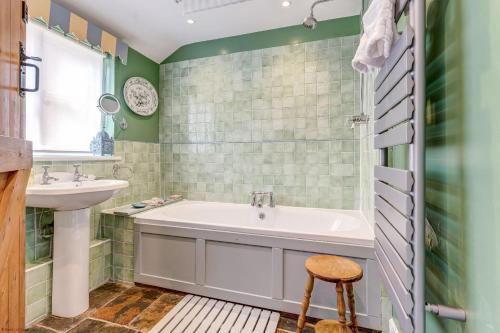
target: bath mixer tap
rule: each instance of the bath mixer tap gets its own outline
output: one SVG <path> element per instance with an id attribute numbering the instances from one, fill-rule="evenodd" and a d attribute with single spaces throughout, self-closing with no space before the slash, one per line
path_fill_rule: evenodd
<path id="1" fill-rule="evenodd" d="M 260 196 L 257 202 L 257 206 L 258 208 L 262 208 L 263 206 L 263 198 L 264 197 Z"/>
<path id="2" fill-rule="evenodd" d="M 73 182 L 81 182 L 82 180 L 82 178 L 88 178 L 87 176 L 80 173 L 79 170 L 80 164 L 74 164 L 73 166 L 75 169 L 73 177 Z"/>
<path id="3" fill-rule="evenodd" d="M 44 172 L 42 176 L 42 180 L 41 185 L 49 185 L 50 183 L 49 181 L 51 180 L 58 181 L 59 179 L 55 177 L 51 177 L 48 172 L 48 169 L 51 167 L 47 165 L 43 165 L 42 167 L 44 170 Z"/>
<path id="4" fill-rule="evenodd" d="M 254 191 L 250 193 L 251 199 L 251 206 L 253 207 L 257 206 L 258 208 L 262 208 L 263 206 L 263 201 L 264 197 L 268 196 L 269 198 L 269 207 L 274 208 L 275 206 L 275 200 L 273 192 L 266 192 Z"/>

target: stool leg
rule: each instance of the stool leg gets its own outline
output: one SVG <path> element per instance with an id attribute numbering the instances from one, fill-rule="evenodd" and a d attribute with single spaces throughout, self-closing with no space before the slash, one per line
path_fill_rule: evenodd
<path id="1" fill-rule="evenodd" d="M 346 286 L 347 294 L 348 298 L 348 302 L 350 314 L 351 326 L 352 324 L 351 329 L 353 333 L 358 333 L 358 327 L 356 313 L 354 296 L 352 283 L 347 283 Z"/>
<path id="2" fill-rule="evenodd" d="M 314 278 L 313 276 L 309 274 L 306 286 L 303 303 L 302 304 L 302 308 L 300 316 L 298 320 L 297 326 L 296 333 L 302 333 L 302 331 L 305 325 L 306 314 L 308 310 L 310 302 L 310 299 L 314 284 Z"/>
<path id="3" fill-rule="evenodd" d="M 341 282 L 336 283 L 337 301 L 337 309 L 339 317 L 339 321 L 340 325 L 345 327 L 346 325 L 346 320 L 345 313 L 346 309 L 345 308 L 345 304 L 343 296 L 343 286 Z"/>

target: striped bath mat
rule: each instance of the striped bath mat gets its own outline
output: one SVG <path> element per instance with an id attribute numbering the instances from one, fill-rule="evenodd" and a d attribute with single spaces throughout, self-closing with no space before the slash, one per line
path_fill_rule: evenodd
<path id="1" fill-rule="evenodd" d="M 186 295 L 149 333 L 241 333 L 275 333 L 279 319 L 279 313 L 241 305 L 193 295 Z"/>

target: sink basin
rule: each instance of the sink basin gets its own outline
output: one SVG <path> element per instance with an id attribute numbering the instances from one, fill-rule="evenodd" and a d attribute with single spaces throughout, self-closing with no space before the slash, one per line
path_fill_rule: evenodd
<path id="1" fill-rule="evenodd" d="M 48 185 L 32 185 L 27 188 L 26 195 L 26 205 L 30 207 L 49 208 L 60 211 L 77 210 L 93 206 L 105 201 L 112 197 L 115 193 L 124 188 L 128 187 L 128 182 L 121 180 L 86 180 L 81 182 L 65 181 L 56 181 Z"/>
<path id="2" fill-rule="evenodd" d="M 41 177 L 37 174 L 33 185 L 28 186 L 26 193 L 26 206 L 30 207 L 47 208 L 55 209 L 54 216 L 52 302 L 52 315 L 69 318 L 77 316 L 89 309 L 89 249 L 90 243 L 91 207 L 107 200 L 120 190 L 128 187 L 128 182 L 120 180 L 96 180 L 92 175 L 80 182 L 72 182 L 73 174 L 62 172 L 54 172 L 49 175 L 56 178 L 46 185 L 40 185 Z"/>

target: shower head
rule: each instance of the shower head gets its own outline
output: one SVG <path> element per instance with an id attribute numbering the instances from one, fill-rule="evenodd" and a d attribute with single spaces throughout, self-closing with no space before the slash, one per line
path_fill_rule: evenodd
<path id="1" fill-rule="evenodd" d="M 311 15 L 305 18 L 303 22 L 303 26 L 308 29 L 315 29 L 318 22 L 313 15 L 313 13 L 311 13 Z"/>
<path id="2" fill-rule="evenodd" d="M 331 0 L 317 0 L 311 5 L 310 14 L 309 16 L 305 18 L 303 22 L 303 26 L 308 29 L 315 29 L 318 23 L 317 19 L 314 16 L 314 9 L 317 4 L 329 1 L 333 1 Z"/>

